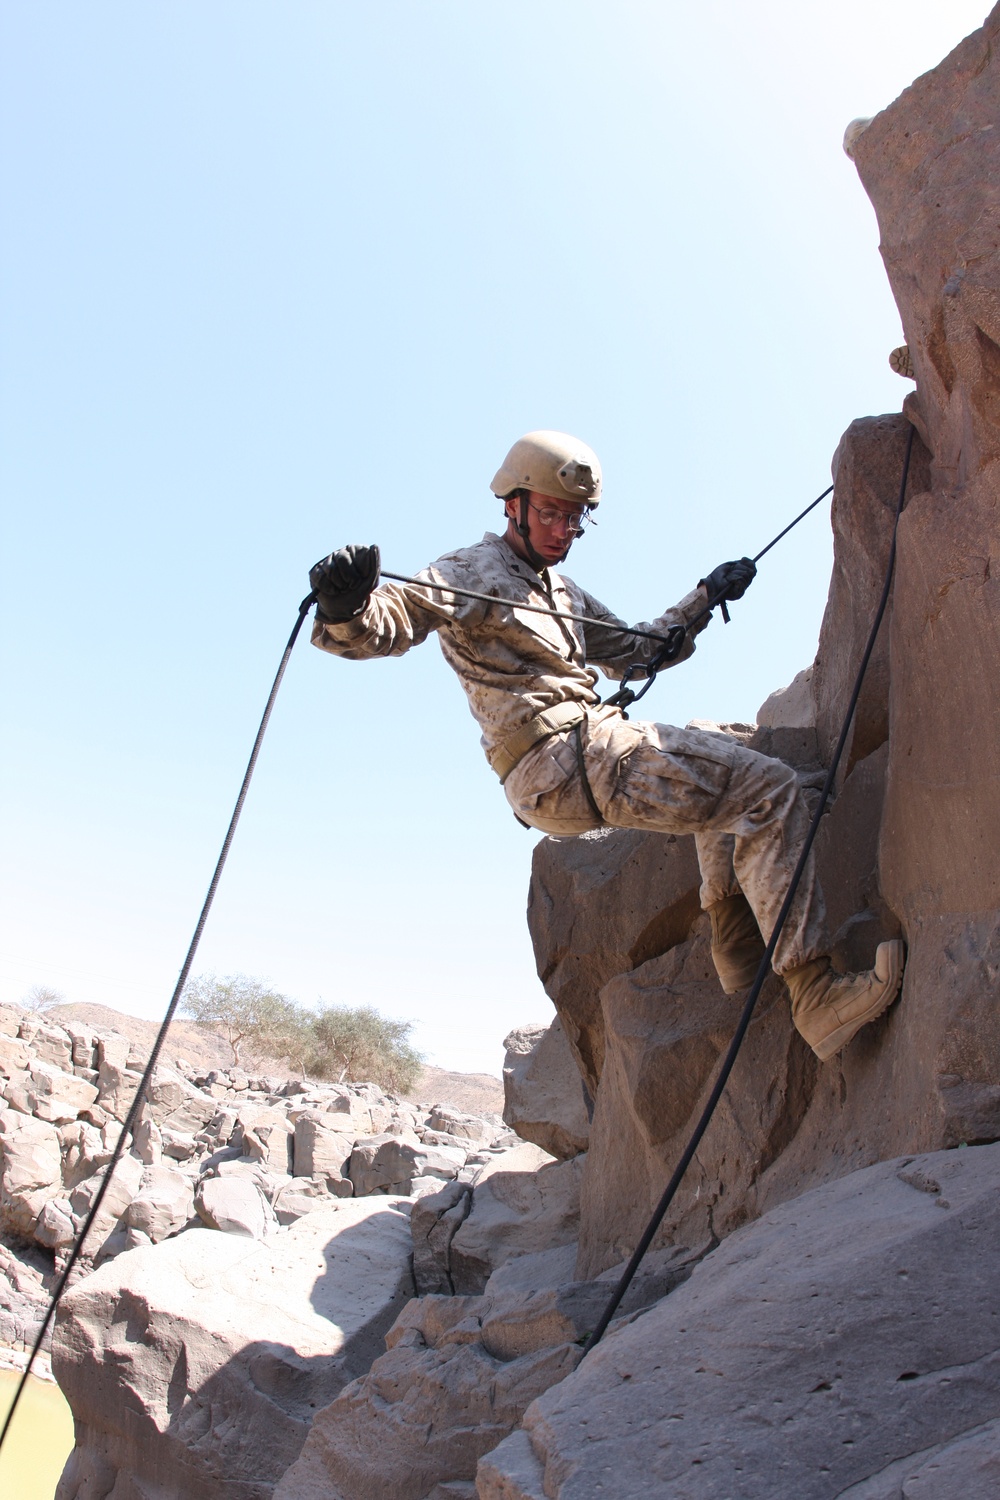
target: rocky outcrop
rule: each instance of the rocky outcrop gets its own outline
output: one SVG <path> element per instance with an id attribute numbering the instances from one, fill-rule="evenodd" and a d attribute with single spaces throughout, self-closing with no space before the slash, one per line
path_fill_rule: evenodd
<path id="1" fill-rule="evenodd" d="M 369 1364 L 412 1289 L 409 1261 L 408 1201 L 383 1197 L 331 1202 L 310 1213 L 266 1245 L 244 1236 L 197 1231 L 121 1256 L 85 1279 L 62 1300 L 53 1341 L 53 1370 L 74 1411 L 77 1441 L 58 1490 L 58 1500 L 111 1494 L 129 1500 L 166 1492 L 190 1500 L 265 1500 L 302 1447 L 313 1414 Z"/>
<path id="2" fill-rule="evenodd" d="M 886 804 L 880 832 L 880 865 L 884 895 L 903 921 L 911 946 L 909 1005 L 917 1062 L 900 1107 L 916 1110 L 924 1139 L 983 1139 L 1000 1133 L 1000 1035 L 993 1021 L 992 995 L 1000 937 L 1000 880 L 995 853 L 1000 832 L 1000 704 L 990 685 L 1000 643 L 1000 582 L 997 551 L 1000 468 L 1000 149 L 996 129 L 1000 100 L 1000 8 L 994 8 L 985 25 L 873 120 L 857 143 L 856 165 L 878 215 L 882 252 L 916 372 L 917 389 L 906 405 L 932 453 L 930 482 L 909 501 L 901 526 L 891 637 L 890 740 Z"/>
<path id="3" fill-rule="evenodd" d="M 536 847 L 528 903 L 528 923 L 534 946 L 539 976 L 555 1006 L 591 1098 L 596 1097 L 604 1059 L 604 1029 L 599 998 L 603 986 L 617 974 L 630 971 L 685 939 L 698 915 L 698 869 L 692 839 L 671 837 L 652 839 L 640 832 L 621 831 L 611 839 L 605 834 L 562 840 L 543 839 Z"/>
<path id="4" fill-rule="evenodd" d="M 455 1292 L 465 1294 L 482 1290 L 493 1271 L 514 1258 L 576 1241 L 579 1233 L 581 1158 L 547 1164 L 534 1171 L 498 1169 L 483 1175 L 473 1191 L 471 1208 L 451 1239 L 449 1250 L 449 1269 Z"/>
<path id="5" fill-rule="evenodd" d="M 408 1304 L 386 1337 L 387 1352 L 328 1408 L 318 1414 L 300 1458 L 276 1488 L 274 1500 L 442 1500 L 445 1496 L 473 1497 L 477 1461 L 516 1428 L 531 1400 L 562 1380 L 578 1365 L 583 1341 L 606 1302 L 612 1283 L 609 1278 L 583 1283 L 573 1281 L 574 1246 L 513 1258 L 491 1276 L 480 1296 L 425 1296 Z M 674 1252 L 650 1259 L 622 1307 L 626 1317 L 658 1300 L 690 1274 L 690 1263 Z"/>
<path id="6" fill-rule="evenodd" d="M 308 1085 L 299 1080 L 214 1068 L 203 1074 L 179 1059 L 157 1069 L 131 1141 L 127 1143 L 76 1271 L 77 1279 L 123 1254 L 161 1244 L 198 1227 L 280 1248 L 288 1227 L 343 1199 L 384 1202 L 390 1192 L 416 1201 L 450 1183 L 466 1198 L 472 1181 L 516 1150 L 533 1152 L 532 1168 L 549 1159 L 534 1147 L 524 1148 L 498 1116 L 476 1116 L 443 1102 L 428 1106 L 393 1098 L 372 1085 Z M 126 1037 L 72 1021 L 60 1025 L 14 1007 L 0 1007 L 0 1346 L 16 1355 L 32 1347 L 57 1270 L 62 1268 L 103 1179 L 144 1059 Z M 108 1411 L 106 1441 L 113 1447 L 126 1442 L 120 1401 Z M 451 1290 L 444 1247 L 445 1289 Z"/>
<path id="7" fill-rule="evenodd" d="M 568 1030 L 577 1036 L 577 1058 L 602 1059 L 583 1180 L 578 1275 L 589 1276 L 630 1254 L 703 1106 L 717 1063 L 735 1028 L 741 1002 L 722 993 L 710 958 L 708 922 L 698 908 L 698 871 L 691 840 L 627 831 L 607 831 L 600 839 L 542 841 L 535 849 L 530 910 L 538 965 Z M 675 1242 L 696 1250 L 719 1240 L 742 1222 L 809 1184 L 905 1148 L 913 1117 L 884 1108 L 901 1052 L 886 1048 L 895 1013 L 860 1037 L 836 1065 L 822 1069 L 792 1027 L 784 987 L 774 978 L 767 981 L 729 1088 L 664 1226 L 659 1243 Z M 888 750 L 884 742 L 852 765 L 817 840 L 817 859 L 828 902 L 834 958 L 846 969 L 868 966 L 879 941 L 901 931 L 878 880 L 878 829 Z M 767 753 L 780 749 L 809 786 L 816 778 L 822 739 L 816 709 L 799 683 L 788 715 L 774 699 L 760 728 L 718 726 Z M 880 475 L 900 453 L 902 419 L 855 422 L 838 450 L 837 485 L 865 474 L 865 494 L 877 495 Z M 864 570 L 855 556 L 865 545 L 849 528 L 850 497 L 834 509 L 837 560 L 826 619 L 854 617 Z M 587 935 L 588 964 L 571 966 L 563 956 L 565 907 L 571 908 L 574 928 Z M 880 735 L 878 700 L 870 699 L 856 729 L 867 747 Z M 634 897 L 624 916 L 611 897 L 625 869 Z M 823 669 L 822 680 L 839 694 L 845 673 L 834 661 Z M 627 957 L 629 936 L 642 923 L 647 948 Z M 908 1044 L 901 1033 L 893 1045 L 905 1052 Z M 648 951 L 655 933 L 663 951 Z"/>
<path id="8" fill-rule="evenodd" d="M 574 1058 L 567 1043 L 561 1022 L 557 1016 L 549 1025 L 519 1027 L 506 1036 L 503 1075 L 505 1095 L 503 1119 L 522 1139 L 533 1142 L 558 1159 L 567 1159 L 587 1149 L 590 1125 L 589 1110 L 590 1101 Z"/>
<path id="9" fill-rule="evenodd" d="M 743 1500 L 893 1500 L 925 1494 L 937 1500 L 977 1500 L 995 1494 L 1000 1467 L 1000 1425 L 997 1418 L 1000 1362 L 993 1289 L 1000 1274 L 1000 1145 L 884 1162 L 813 1191 L 734 1234 L 696 1268 L 690 1279 L 650 1311 L 610 1333 L 575 1372 L 529 1407 L 521 1428 L 479 1463 L 479 1500 L 587 1500 L 612 1493 L 619 1500 L 659 1495 L 705 1500 L 738 1495 Z"/>
<path id="10" fill-rule="evenodd" d="M 663 1229 L 663 1240 L 697 1244 L 722 1237 L 744 1221 L 816 1182 L 888 1156 L 1000 1136 L 1000 1037 L 992 1007 L 1000 929 L 998 754 L 1000 715 L 996 693 L 984 690 L 1000 645 L 1000 593 L 994 577 L 1000 477 L 1000 256 L 1000 186 L 994 125 L 1000 109 L 999 13 L 873 121 L 856 140 L 856 163 L 878 211 L 886 260 L 918 378 L 905 414 L 853 422 L 834 456 L 834 571 L 815 664 L 793 693 L 770 699 L 749 744 L 807 771 L 830 757 L 885 570 L 910 416 L 917 426 L 890 610 L 870 665 L 840 771 L 837 799 L 818 839 L 817 858 L 828 902 L 833 956 L 845 969 L 868 966 L 880 938 L 902 933 L 909 949 L 902 1003 L 858 1038 L 835 1063 L 820 1068 L 791 1028 L 782 988 L 769 983 L 724 1101 Z M 582 841 L 545 840 L 536 848 L 529 913 L 539 968 L 596 1102 L 582 1198 L 580 1275 L 592 1274 L 632 1246 L 700 1110 L 717 1059 L 735 1024 L 736 1008 L 715 985 L 696 899 L 697 876 L 689 840 L 615 831 Z"/>
<path id="11" fill-rule="evenodd" d="M 174 1066 L 161 1062 L 85 1249 L 83 1271 L 136 1247 L 158 1243 L 198 1224 L 261 1240 L 332 1199 L 388 1193 L 410 1196 L 436 1192 L 449 1179 L 467 1183 L 519 1142 L 497 1116 L 475 1116 L 445 1103 L 424 1106 L 387 1095 L 371 1084 L 309 1084 L 291 1079 L 214 1068 L 203 1074 L 178 1058 Z M 0 1007 L 0 1226 L 9 1256 L 17 1260 L 19 1246 L 31 1242 L 52 1253 L 58 1268 L 76 1240 L 104 1175 L 146 1061 L 127 1037 L 69 1020 L 64 1027 L 14 1007 Z"/>
<path id="12" fill-rule="evenodd" d="M 1000 152 L 1000 6 L 953 54 L 856 134 L 852 153 L 878 213 L 883 255 L 900 308 L 918 388 L 898 415 L 852 423 L 834 458 L 834 572 L 816 663 L 764 706 L 747 742 L 807 772 L 830 759 L 884 570 L 910 420 L 917 427 L 889 616 L 876 646 L 817 849 L 835 958 L 844 969 L 869 965 L 877 940 L 901 931 L 909 948 L 902 1004 L 860 1035 L 835 1063 L 820 1068 L 791 1029 L 780 986 L 766 988 L 727 1093 L 662 1231 L 661 1240 L 698 1246 L 724 1240 L 683 1290 L 597 1351 L 583 1368 L 529 1409 L 523 1427 L 479 1466 L 482 1500 L 596 1496 L 613 1471 L 616 1494 L 856 1495 L 857 1500 L 994 1493 L 1000 1472 L 995 1368 L 976 1258 L 990 1235 L 994 1148 L 843 1174 L 890 1156 L 1000 1137 L 1000 1037 L 993 1006 L 1000 935 L 998 705 L 989 683 L 1000 631 L 996 547 L 1000 478 Z M 614 833 L 573 845 L 550 839 L 537 846 L 530 911 L 539 967 L 596 1101 L 583 1187 L 578 1275 L 591 1274 L 632 1246 L 690 1130 L 736 1017 L 713 981 L 689 851 L 654 836 Z M 614 905 L 621 872 L 657 868 L 664 879 L 629 904 Z M 659 933 L 657 948 L 636 953 L 635 933 Z M 740 1327 L 740 1352 L 725 1350 L 726 1327 Z M 802 1199 L 803 1188 L 833 1177 L 843 1180 Z"/>
<path id="13" fill-rule="evenodd" d="M 479 1116 L 445 1102 L 422 1106 L 390 1096 L 371 1085 L 318 1085 L 221 1069 L 201 1073 L 180 1061 L 158 1067 L 127 1149 L 115 1169 L 74 1287 L 63 1301 L 54 1341 L 57 1374 L 75 1412 L 78 1440 L 59 1494 L 65 1500 L 108 1492 L 141 1500 L 169 1474 L 172 1493 L 263 1500 L 297 1454 L 313 1414 L 382 1352 L 384 1332 L 413 1291 L 409 1209 L 447 1188 L 469 1210 L 473 1185 L 506 1166 L 505 1178 L 527 1178 L 553 1159 L 536 1146 L 523 1144 L 496 1116 Z M 0 1010 L 0 1212 L 9 1245 L 0 1246 L 0 1337 L 19 1350 L 34 1339 L 51 1281 L 46 1268 L 62 1264 L 99 1189 L 144 1063 L 125 1036 L 51 1024 L 20 1010 Z M 535 1246 L 548 1228 L 563 1233 L 567 1196 L 545 1187 L 551 1220 L 501 1229 L 495 1251 L 482 1250 L 479 1290 L 495 1263 Z M 495 1200 L 488 1188 L 476 1222 L 517 1196 L 509 1181 Z M 434 1245 L 450 1292 L 450 1238 L 437 1235 Z M 545 1384 L 523 1385 L 516 1413 Z M 578 1183 L 567 1203 L 571 1220 L 578 1211 Z"/>
<path id="14" fill-rule="evenodd" d="M 494 1270 L 508 1260 L 575 1239 L 578 1231 L 580 1174 L 578 1165 L 565 1172 L 539 1147 L 524 1143 L 464 1181 L 458 1179 L 415 1203 L 412 1221 L 415 1283 L 418 1293 L 480 1293 Z"/>

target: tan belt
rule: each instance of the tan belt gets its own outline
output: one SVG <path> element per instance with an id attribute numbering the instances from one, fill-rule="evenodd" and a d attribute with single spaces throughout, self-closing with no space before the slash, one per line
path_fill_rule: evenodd
<path id="1" fill-rule="evenodd" d="M 578 702 L 565 701 L 539 713 L 487 754 L 491 765 L 498 775 L 502 785 L 520 761 L 536 744 L 556 733 L 572 727 L 581 722 L 586 716 L 586 708 Z"/>

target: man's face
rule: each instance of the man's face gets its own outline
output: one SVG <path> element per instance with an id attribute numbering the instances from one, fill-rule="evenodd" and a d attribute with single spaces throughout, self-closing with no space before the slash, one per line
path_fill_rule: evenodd
<path id="1" fill-rule="evenodd" d="M 536 553 L 542 557 L 547 565 L 561 562 L 566 556 L 576 536 L 585 511 L 579 502 L 550 496 L 535 492 L 528 492 L 527 522 L 530 541 Z M 516 497 L 506 501 L 505 508 L 508 517 L 507 540 L 525 560 L 530 560 L 523 539 L 516 528 L 521 516 L 521 500 Z"/>

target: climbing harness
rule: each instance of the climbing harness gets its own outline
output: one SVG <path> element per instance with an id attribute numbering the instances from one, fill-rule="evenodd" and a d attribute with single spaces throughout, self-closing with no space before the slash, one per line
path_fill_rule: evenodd
<path id="1" fill-rule="evenodd" d="M 497 773 L 502 784 L 523 757 L 538 743 L 554 734 L 579 726 L 586 716 L 586 709 L 580 702 L 564 701 L 534 716 L 500 744 L 487 752 L 492 769 Z"/>
<path id="2" fill-rule="evenodd" d="M 832 789 L 871 656 L 888 601 L 895 564 L 899 520 L 903 509 L 915 430 L 911 424 L 908 434 L 887 565 L 882 591 L 836 746 L 817 807 L 773 930 L 746 1000 L 734 1035 L 703 1111 L 670 1179 L 625 1269 L 597 1323 L 584 1345 L 583 1358 L 599 1343 L 647 1252 L 704 1135 L 727 1083 L 752 1017 L 760 992 L 770 971 L 771 959 L 796 893 Z"/>
<path id="3" fill-rule="evenodd" d="M 243 808 L 275 701 L 293 648 L 307 614 L 317 597 L 314 590 L 300 603 L 296 620 L 285 647 L 269 693 L 232 815 L 202 908 L 163 1021 L 159 1029 L 139 1084 L 93 1202 L 56 1284 L 0 1432 L 0 1451 L 6 1438 L 33 1366 L 45 1340 L 58 1306 L 82 1253 L 83 1247 L 101 1208 L 113 1174 L 124 1152 L 126 1142 L 132 1133 L 146 1099 L 150 1082 L 166 1039 L 167 1033 L 181 1000 L 217 890 Z M 621 630 L 621 623 L 568 613 L 518 600 L 507 600 L 488 594 L 382 571 L 381 577 L 444 593 L 481 600 L 491 604 L 505 604 L 517 609 L 543 614 L 605 629 Z M 666 634 L 636 629 L 628 630 L 631 635 L 660 642 L 663 649 L 645 669 L 650 679 L 640 692 L 627 700 L 632 702 L 647 691 L 659 667 L 676 659 L 689 629 L 709 614 L 720 602 L 728 621 L 724 599 L 717 598 L 709 601 L 699 614 L 686 625 L 672 626 Z M 576 748 L 585 794 L 598 821 L 603 821 L 585 773 L 581 729 L 582 715 L 556 727 L 576 727 Z M 757 561 L 831 492 L 832 485 L 805 509 L 752 560 Z M 623 1281 L 605 1322 L 599 1327 L 602 1334 L 635 1269 Z M 787 900 L 768 951 L 769 956 L 789 902 Z M 755 1001 L 763 977 L 759 974 L 752 995 Z M 595 1331 L 588 1348 L 601 1336 Z M 710 1109 L 703 1120 L 706 1126 L 711 1113 Z M 633 1257 L 637 1266 L 643 1255 L 637 1253 L 639 1258 Z M 658 1222 L 658 1218 L 650 1233 L 650 1240 Z M 743 1030 L 749 1022 L 748 1009 Z M 662 1207 L 665 1213 L 668 1198 Z"/>

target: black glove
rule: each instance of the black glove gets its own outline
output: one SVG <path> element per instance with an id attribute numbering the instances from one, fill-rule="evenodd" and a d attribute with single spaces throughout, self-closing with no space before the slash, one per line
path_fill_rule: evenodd
<path id="1" fill-rule="evenodd" d="M 379 547 L 350 544 L 335 551 L 312 567 L 309 575 L 310 583 L 317 596 L 316 619 L 326 623 L 341 623 L 352 619 L 362 613 L 378 580 L 380 569 Z"/>
<path id="2" fill-rule="evenodd" d="M 709 600 L 722 602 L 741 599 L 756 575 L 756 565 L 748 556 L 739 560 L 727 562 L 719 565 L 706 577 L 699 581 L 706 588 Z"/>

